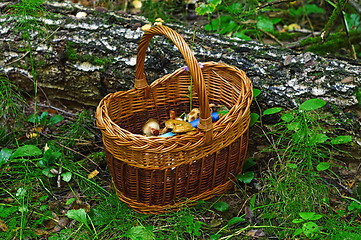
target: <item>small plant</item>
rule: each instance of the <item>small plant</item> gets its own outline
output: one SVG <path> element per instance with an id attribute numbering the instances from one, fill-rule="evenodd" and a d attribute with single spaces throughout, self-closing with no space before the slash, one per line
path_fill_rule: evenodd
<path id="1" fill-rule="evenodd" d="M 302 228 L 297 228 L 293 234 L 293 238 L 303 233 L 307 238 L 311 239 L 315 239 L 319 237 L 320 232 L 320 228 L 314 221 L 319 219 L 322 218 L 322 215 L 314 213 L 315 212 L 300 212 L 299 215 L 302 218 L 298 219 L 294 219 L 292 222 L 296 224 L 302 223 Z"/>

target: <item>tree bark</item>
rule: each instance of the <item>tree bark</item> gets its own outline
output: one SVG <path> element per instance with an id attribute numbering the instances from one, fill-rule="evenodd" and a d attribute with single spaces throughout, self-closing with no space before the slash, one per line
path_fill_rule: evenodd
<path id="1" fill-rule="evenodd" d="M 146 18 L 112 12 L 104 12 L 65 3 L 53 3 L 43 4 L 50 13 L 36 20 L 43 31 L 31 31 L 30 40 L 39 93 L 51 102 L 59 101 L 66 107 L 71 108 L 77 105 L 95 107 L 103 96 L 111 92 L 132 89 L 134 82 L 137 45 L 143 33 L 140 27 L 147 23 Z M 268 107 L 279 106 L 290 108 L 297 106 L 299 102 L 312 98 L 322 98 L 342 110 L 356 109 L 358 103 L 354 93 L 361 90 L 361 62 L 348 59 L 335 59 L 319 56 L 308 52 L 303 53 L 250 41 L 229 38 L 197 29 L 194 43 L 192 43 L 193 35 L 193 28 L 165 23 L 183 36 L 189 45 L 193 45 L 194 55 L 201 62 L 209 61 L 222 62 L 232 65 L 244 70 L 253 83 L 254 87 L 263 91 L 258 100 Z M 27 46 L 20 32 L 15 31 L 16 19 L 4 13 L 0 18 L 1 27 L 0 34 L 0 72 L 19 84 L 27 91 L 33 91 L 33 77 L 31 73 L 30 54 L 22 50 Z M 163 37 L 155 37 L 149 46 L 145 64 L 145 70 L 150 82 L 177 69 L 185 64 L 180 53 L 171 42 Z M 86 12 L 87 16 L 83 18 L 76 18 L 76 14 L 81 11 Z M 0 7 L 2 10 L 7 3 L 3 3 Z"/>

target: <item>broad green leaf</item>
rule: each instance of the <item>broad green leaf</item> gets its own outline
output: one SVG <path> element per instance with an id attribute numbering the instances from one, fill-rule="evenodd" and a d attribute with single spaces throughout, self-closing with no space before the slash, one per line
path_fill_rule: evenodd
<path id="1" fill-rule="evenodd" d="M 315 237 L 315 235 L 319 233 L 319 228 L 317 224 L 313 222 L 307 222 L 303 224 L 302 228 L 303 232 L 306 236 L 306 237 L 311 238 Z"/>
<path id="2" fill-rule="evenodd" d="M 70 210 L 65 214 L 67 217 L 75 220 L 86 225 L 87 225 L 87 219 L 85 210 L 81 208 L 81 209 L 76 210 L 74 209 Z"/>
<path id="3" fill-rule="evenodd" d="M 262 16 L 259 16 L 258 19 L 257 24 L 257 28 L 258 28 L 266 32 L 272 32 L 274 31 L 273 22 L 267 18 Z"/>
<path id="4" fill-rule="evenodd" d="M 318 164 L 316 168 L 318 172 L 319 171 L 324 171 L 330 168 L 330 164 L 327 162 L 322 162 Z"/>
<path id="5" fill-rule="evenodd" d="M 239 217 L 233 217 L 233 218 L 229 220 L 227 224 L 228 226 L 241 222 L 245 221 L 243 218 Z"/>
<path id="6" fill-rule="evenodd" d="M 233 14 L 238 14 L 242 12 L 243 11 L 242 4 L 238 2 L 235 2 L 231 4 L 231 5 L 223 7 L 230 13 Z"/>
<path id="7" fill-rule="evenodd" d="M 293 163 L 288 163 L 286 166 L 292 169 L 297 169 L 297 165 Z"/>
<path id="8" fill-rule="evenodd" d="M 281 111 L 282 109 L 279 107 L 273 107 L 275 108 L 266 109 L 263 113 L 263 115 L 269 115 L 277 113 Z"/>
<path id="9" fill-rule="evenodd" d="M 228 210 L 229 209 L 229 205 L 226 203 L 222 201 L 219 202 L 218 202 L 212 207 L 215 207 L 213 208 L 221 212 L 224 212 Z"/>
<path id="10" fill-rule="evenodd" d="M 208 0 L 207 3 L 210 4 L 217 5 L 222 3 L 222 0 Z"/>
<path id="11" fill-rule="evenodd" d="M 217 234 L 212 235 L 210 236 L 210 240 L 216 240 L 220 239 L 221 235 Z"/>
<path id="12" fill-rule="evenodd" d="M 52 116 L 49 120 L 48 125 L 52 125 L 60 122 L 64 119 L 64 117 L 60 115 L 56 115 Z"/>
<path id="13" fill-rule="evenodd" d="M 327 102 L 321 99 L 311 99 L 302 103 L 299 107 L 300 110 L 304 110 L 308 111 L 315 110 L 322 107 L 323 107 L 326 103 Z"/>
<path id="14" fill-rule="evenodd" d="M 245 171 L 250 168 L 256 165 L 255 158 L 247 158 L 244 163 L 242 170 L 243 171 Z"/>
<path id="15" fill-rule="evenodd" d="M 292 122 L 288 124 L 287 125 L 287 129 L 291 131 L 296 131 L 300 129 L 301 127 L 301 126 L 300 122 Z"/>
<path id="16" fill-rule="evenodd" d="M 26 119 L 28 122 L 35 123 L 35 121 L 38 122 L 40 121 L 40 119 L 39 115 L 35 114 L 30 114 L 32 115 L 28 115 L 30 116 Z"/>
<path id="17" fill-rule="evenodd" d="M 239 38 L 243 40 L 249 41 L 253 39 L 247 35 L 246 34 L 245 32 L 247 31 L 238 31 L 232 34 L 234 35 L 231 36 Z"/>
<path id="18" fill-rule="evenodd" d="M 248 184 L 253 180 L 254 176 L 254 172 L 246 172 L 243 174 L 237 175 L 236 177 L 239 181 L 244 183 L 247 184 Z"/>
<path id="19" fill-rule="evenodd" d="M 251 198 L 250 203 L 250 208 L 253 209 L 255 208 L 255 205 L 257 197 L 258 194 L 256 194 Z"/>
<path id="20" fill-rule="evenodd" d="M 299 214 L 302 219 L 307 220 L 317 220 L 323 217 L 321 216 L 323 215 L 317 214 L 314 212 L 300 212 Z"/>
<path id="21" fill-rule="evenodd" d="M 43 112 L 40 117 L 40 124 L 44 126 L 45 126 L 47 122 L 48 112 Z"/>
<path id="22" fill-rule="evenodd" d="M 294 119 L 294 115 L 290 113 L 285 113 L 281 115 L 281 119 L 286 122 L 290 122 Z"/>
<path id="23" fill-rule="evenodd" d="M 20 147 L 13 153 L 11 157 L 13 158 L 24 157 L 31 157 L 38 156 L 42 154 L 42 151 L 37 147 L 33 145 L 25 145 L 21 147 Z"/>
<path id="24" fill-rule="evenodd" d="M 21 206 L 20 206 L 18 210 L 20 211 L 18 212 L 24 213 L 28 212 L 28 207 L 25 205 Z"/>
<path id="25" fill-rule="evenodd" d="M 42 174 L 43 174 L 48 177 L 51 178 L 56 176 L 49 171 L 53 168 L 47 167 L 49 168 L 46 168 L 42 170 Z"/>
<path id="26" fill-rule="evenodd" d="M 54 164 L 56 161 L 56 160 L 60 158 L 62 154 L 59 152 L 54 152 L 50 149 L 49 149 L 44 153 L 44 157 L 42 159 L 42 163 L 47 166 L 50 165 Z"/>
<path id="27" fill-rule="evenodd" d="M 61 174 L 63 181 L 68 182 L 70 181 L 72 177 L 72 173 L 70 172 L 66 172 Z"/>
<path id="28" fill-rule="evenodd" d="M 66 201 L 66 205 L 68 205 L 72 203 L 77 199 L 74 198 L 70 198 Z"/>
<path id="29" fill-rule="evenodd" d="M 0 166 L 5 163 L 9 160 L 12 154 L 13 150 L 7 148 L 3 148 L 2 150 L 1 148 L 0 155 Z"/>
<path id="30" fill-rule="evenodd" d="M 255 89 L 254 87 L 253 92 L 253 97 L 256 98 L 259 94 L 260 96 L 261 90 L 259 89 Z"/>
<path id="31" fill-rule="evenodd" d="M 226 24 L 222 24 L 221 27 L 220 31 L 218 33 L 222 35 L 225 35 L 233 32 L 237 30 L 238 28 L 238 24 L 236 23 L 232 20 L 230 21 Z"/>
<path id="32" fill-rule="evenodd" d="M 322 143 L 326 142 L 329 138 L 327 135 L 323 134 L 319 133 L 321 134 L 312 134 L 310 139 L 310 143 L 313 144 Z"/>
<path id="33" fill-rule="evenodd" d="M 26 189 L 22 188 L 20 188 L 17 190 L 16 197 L 22 198 L 20 199 L 24 198 L 24 197 L 26 193 Z"/>
<path id="34" fill-rule="evenodd" d="M 359 204 L 355 202 L 350 202 L 352 203 L 348 206 L 348 210 L 351 211 L 353 211 L 355 209 L 361 210 L 361 204 Z"/>
<path id="35" fill-rule="evenodd" d="M 293 235 L 293 237 L 294 237 L 302 233 L 303 231 L 303 230 L 299 228 L 297 229 L 296 229 Z"/>
<path id="36" fill-rule="evenodd" d="M 256 113 L 251 113 L 250 116 L 250 122 L 249 127 L 251 127 L 256 123 L 259 118 L 259 115 Z"/>
<path id="37" fill-rule="evenodd" d="M 45 195 L 39 198 L 40 201 L 46 201 L 44 200 L 48 199 L 49 196 L 47 195 Z"/>
<path id="38" fill-rule="evenodd" d="M 352 137 L 348 135 L 344 135 L 346 136 L 339 136 L 331 140 L 331 143 L 335 145 L 338 144 L 344 144 L 352 141 Z"/>
<path id="39" fill-rule="evenodd" d="M 213 13 L 216 7 L 216 6 L 212 4 L 208 4 L 202 3 L 200 6 L 195 9 L 196 13 L 201 16 L 207 14 Z"/>
<path id="40" fill-rule="evenodd" d="M 49 208 L 49 206 L 45 204 L 43 205 L 41 205 L 39 209 L 44 212 L 45 211 Z"/>
<path id="41" fill-rule="evenodd" d="M 155 237 L 154 233 L 149 230 L 143 226 L 142 225 L 138 225 L 133 227 L 126 232 L 126 236 L 132 240 L 154 240 L 155 238 Z"/>
<path id="42" fill-rule="evenodd" d="M 321 8 L 314 4 L 306 4 L 305 6 L 306 12 L 306 14 L 316 13 L 323 14 L 325 13 L 325 10 L 322 8 Z"/>
<path id="43" fill-rule="evenodd" d="M 304 222 L 304 219 L 294 219 L 293 218 L 292 223 L 300 223 Z"/>

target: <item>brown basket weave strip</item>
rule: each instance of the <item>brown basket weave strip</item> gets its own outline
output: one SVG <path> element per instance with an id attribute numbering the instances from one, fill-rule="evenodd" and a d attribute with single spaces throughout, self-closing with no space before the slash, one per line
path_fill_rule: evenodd
<path id="1" fill-rule="evenodd" d="M 104 145 L 106 149 L 107 163 L 120 199 L 139 212 L 152 213 L 159 213 L 177 209 L 185 204 L 191 203 L 199 199 L 206 199 L 223 192 L 231 187 L 235 176 L 241 172 L 246 153 L 248 141 L 248 127 L 250 119 L 250 107 L 253 96 L 251 83 L 244 72 L 235 67 L 222 63 L 206 62 L 201 68 L 181 36 L 166 26 L 157 26 L 145 33 L 139 45 L 138 50 L 135 89 L 109 94 L 101 100 L 96 113 L 97 123 L 102 132 Z M 145 54 L 149 41 L 155 35 L 164 35 L 171 39 L 183 55 L 189 68 L 189 72 L 182 68 L 158 79 L 149 86 L 145 80 L 144 66 Z M 192 76 L 194 87 L 192 106 L 200 108 L 201 114 L 200 120 L 202 124 L 197 130 L 190 133 L 167 138 L 157 137 L 148 137 L 141 135 L 142 126 L 148 119 L 153 118 L 162 123 L 169 119 L 169 111 L 174 110 L 179 115 L 190 110 L 190 99 L 187 97 Z M 209 102 L 226 106 L 231 110 L 214 123 L 210 123 L 210 115 Z"/>

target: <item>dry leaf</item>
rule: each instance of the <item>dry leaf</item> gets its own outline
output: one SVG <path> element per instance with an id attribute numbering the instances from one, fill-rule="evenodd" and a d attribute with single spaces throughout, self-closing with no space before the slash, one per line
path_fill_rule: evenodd
<path id="1" fill-rule="evenodd" d="M 257 238 L 264 237 L 266 234 L 262 231 L 264 230 L 259 229 L 257 230 L 250 230 L 250 231 L 246 233 L 246 235 L 253 238 Z"/>
<path id="2" fill-rule="evenodd" d="M 213 228 L 218 226 L 221 225 L 222 221 L 223 220 L 217 219 L 212 219 L 209 224 L 209 227 Z"/>
<path id="3" fill-rule="evenodd" d="M 353 77 L 349 77 L 351 76 L 347 77 L 341 80 L 342 83 L 349 83 L 353 82 Z"/>
<path id="4" fill-rule="evenodd" d="M 48 235 L 49 235 L 49 232 L 41 229 L 34 229 L 34 233 L 39 236 Z"/>
<path id="5" fill-rule="evenodd" d="M 7 225 L 3 222 L 4 221 L 0 219 L 0 230 L 5 232 L 8 231 L 8 228 Z"/>
<path id="6" fill-rule="evenodd" d="M 88 175 L 88 179 L 90 179 L 98 175 L 99 171 L 95 170 L 93 171 Z"/>
<path id="7" fill-rule="evenodd" d="M 250 223 L 253 223 L 254 218 L 254 214 L 250 208 L 246 206 L 245 209 L 245 216 Z"/>

